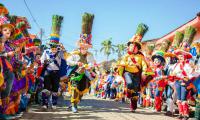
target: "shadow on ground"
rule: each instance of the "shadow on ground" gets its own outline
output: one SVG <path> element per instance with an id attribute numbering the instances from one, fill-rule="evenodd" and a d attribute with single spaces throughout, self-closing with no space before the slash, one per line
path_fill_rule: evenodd
<path id="1" fill-rule="evenodd" d="M 42 110 L 40 106 L 38 105 L 31 105 L 29 108 L 28 112 L 24 113 L 24 114 L 21 120 L 66 120 L 85 119 L 100 120 L 104 120 L 106 119 L 104 115 L 106 113 L 109 117 L 109 114 L 114 114 L 120 113 L 120 114 L 122 118 L 130 115 L 130 116 L 134 117 L 134 115 L 147 115 L 151 116 L 154 115 L 159 116 L 163 116 L 163 113 L 155 113 L 150 110 L 146 110 L 144 109 L 138 108 L 135 113 L 131 113 L 129 110 L 129 105 L 124 103 L 116 102 L 115 101 L 98 99 L 94 97 L 88 97 L 90 98 L 83 99 L 79 105 L 79 113 L 73 113 L 70 111 L 66 109 L 65 103 L 63 99 L 61 97 L 59 100 L 57 109 L 53 111 L 54 110 L 50 110 L 50 109 L 46 111 Z"/>

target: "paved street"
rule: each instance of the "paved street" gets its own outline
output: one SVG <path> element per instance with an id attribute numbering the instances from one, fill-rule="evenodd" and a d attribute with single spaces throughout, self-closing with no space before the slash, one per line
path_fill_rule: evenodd
<path id="1" fill-rule="evenodd" d="M 155 113 L 151 111 L 153 110 L 139 108 L 135 113 L 130 113 L 128 104 L 124 104 L 117 102 L 109 100 L 105 100 L 91 96 L 87 95 L 86 97 L 85 95 L 83 100 L 79 106 L 79 113 L 73 113 L 67 110 L 63 100 L 61 98 L 59 101 L 59 107 L 54 111 L 50 110 L 46 111 L 45 112 L 41 110 L 39 106 L 36 106 L 32 105 L 29 109 L 27 113 L 24 113 L 23 117 L 19 120 L 66 120 L 73 120 L 80 119 L 84 120 L 88 119 L 95 120 L 115 120 L 113 119 L 122 120 L 174 120 L 177 118 L 168 117 L 163 115 L 163 113 Z"/>

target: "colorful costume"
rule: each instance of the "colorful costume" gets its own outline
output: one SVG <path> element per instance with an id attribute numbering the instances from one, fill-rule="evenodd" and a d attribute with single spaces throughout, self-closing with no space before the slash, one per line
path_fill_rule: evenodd
<path id="1" fill-rule="evenodd" d="M 153 69 L 155 73 L 154 77 L 153 75 L 154 83 L 154 89 L 155 93 L 154 91 L 155 103 L 155 107 L 156 111 L 161 111 L 162 101 L 162 95 L 166 85 L 164 73 L 163 71 L 164 69 L 163 65 L 165 64 L 164 53 L 160 51 L 157 51 L 152 57 L 152 59 L 154 63 L 154 69 Z"/>
<path id="2" fill-rule="evenodd" d="M 67 63 L 70 67 L 70 69 L 68 71 L 68 75 L 70 79 L 71 95 L 72 110 L 73 112 L 77 112 L 77 105 L 81 99 L 84 93 L 86 93 L 89 89 L 90 85 L 90 81 L 94 79 L 95 78 L 95 74 L 92 72 L 92 68 L 94 65 L 95 61 L 93 55 L 89 52 L 86 50 L 91 47 L 92 47 L 91 40 L 91 36 L 92 25 L 94 17 L 94 15 L 87 13 L 85 13 L 82 18 L 83 22 L 82 27 L 82 34 L 80 35 L 80 39 L 78 42 L 79 49 L 72 52 L 70 56 L 67 59 Z"/>
<path id="3" fill-rule="evenodd" d="M 191 58 L 192 58 L 192 55 L 189 53 L 185 51 L 181 50 L 176 50 L 175 53 L 177 56 L 178 54 L 179 62 L 175 64 L 173 70 L 172 75 L 174 75 L 175 84 L 175 88 L 177 93 L 177 103 L 179 110 L 180 117 L 184 116 L 185 117 L 189 117 L 189 107 L 187 101 L 188 89 L 187 89 L 191 82 L 192 74 L 192 70 L 193 70 L 189 63 L 186 61 Z"/>
<path id="4" fill-rule="evenodd" d="M 44 109 L 45 107 L 45 110 L 48 106 L 49 97 L 52 95 L 52 108 L 55 109 L 57 104 L 58 93 L 60 78 L 61 77 L 60 74 L 61 63 L 63 59 L 63 53 L 58 48 L 60 31 L 61 25 L 63 18 L 62 16 L 54 15 L 52 18 L 52 32 L 50 40 L 50 49 L 46 49 L 43 53 L 41 57 L 41 62 L 43 65 L 42 76 L 44 76 L 44 89 L 42 93 L 42 104 Z M 49 103 L 50 104 L 51 106 L 51 103 Z"/>
<path id="5" fill-rule="evenodd" d="M 120 72 L 123 75 L 126 82 L 126 87 L 127 89 L 126 94 L 127 96 L 130 100 L 130 109 L 131 111 L 135 111 L 137 109 L 138 93 L 140 90 L 141 80 L 143 76 L 144 76 L 147 69 L 147 65 L 144 57 L 139 50 L 141 49 L 141 46 L 140 41 L 141 41 L 143 36 L 147 30 L 148 28 L 146 25 L 142 24 L 141 23 L 138 27 L 136 34 L 128 43 L 128 53 L 124 56 L 123 57 L 119 64 L 119 68 L 118 68 Z"/>
<path id="6" fill-rule="evenodd" d="M 170 115 L 169 116 L 173 115 L 173 114 L 175 110 L 175 106 L 174 102 L 176 98 L 175 95 L 176 94 L 174 88 L 174 81 L 168 80 L 167 83 L 167 87 L 166 85 L 165 91 L 167 107 L 167 111 L 166 115 Z M 166 63 L 164 70 L 166 76 L 170 76 L 173 70 L 174 64 L 177 63 L 177 59 L 178 59 L 175 54 L 171 53 L 172 52 L 169 52 L 165 53 Z"/>
<path id="7" fill-rule="evenodd" d="M 12 89 L 14 78 L 16 76 L 14 76 L 12 64 L 13 64 L 15 59 L 14 58 L 15 51 L 11 46 L 11 40 L 14 34 L 14 27 L 13 25 L 9 23 L 8 18 L 4 16 L 0 16 L 0 27 L 1 31 L 0 46 L 0 60 L 1 76 L 2 76 L 0 88 L 0 118 L 5 119 L 6 119 L 12 114 L 16 114 L 14 113 L 10 113 L 9 109 L 10 105 L 10 101 L 12 101 L 10 97 L 10 94 Z M 6 15 L 8 14 L 8 10 L 5 14 L 4 12 L 6 11 L 0 11 L 4 13 L 0 13 L 2 15 Z M 1 3 L 0 7 L 7 10 Z"/>

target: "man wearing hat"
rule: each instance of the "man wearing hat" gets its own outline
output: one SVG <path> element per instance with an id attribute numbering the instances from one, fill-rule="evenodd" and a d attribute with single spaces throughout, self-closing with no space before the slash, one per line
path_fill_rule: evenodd
<path id="1" fill-rule="evenodd" d="M 139 24 L 135 35 L 129 41 L 127 44 L 128 48 L 127 49 L 127 54 L 123 56 L 121 61 L 119 63 L 118 67 L 118 71 L 120 71 L 120 75 L 123 75 L 124 79 L 125 79 L 127 91 L 126 89 L 126 95 L 130 100 L 130 111 L 133 112 L 137 109 L 138 94 L 139 94 L 142 77 L 144 80 L 146 69 L 147 71 L 147 64 L 145 60 L 144 55 L 140 52 L 141 48 L 141 43 L 142 38 L 148 29 L 148 26 L 142 23 L 140 24 Z"/>
<path id="2" fill-rule="evenodd" d="M 63 60 L 63 56 L 62 51 L 59 50 L 59 41 L 61 24 L 63 20 L 63 17 L 58 15 L 53 15 L 52 20 L 52 31 L 51 35 L 50 40 L 49 46 L 50 44 L 50 49 L 46 49 L 43 53 L 41 57 L 41 63 L 43 64 L 43 68 L 42 73 L 44 77 L 44 88 L 42 91 L 42 104 L 44 109 L 46 109 L 48 106 L 48 102 L 51 106 L 51 103 L 49 103 L 49 99 L 51 95 L 52 97 L 52 109 L 56 109 L 58 95 L 58 91 L 60 79 L 60 73 L 61 61 Z"/>
<path id="3" fill-rule="evenodd" d="M 71 68 L 71 70 L 68 70 L 69 74 L 68 75 L 70 79 L 71 95 L 72 112 L 78 112 L 77 107 L 77 106 L 81 99 L 84 94 L 84 93 L 88 92 L 90 85 L 90 81 L 94 79 L 95 77 L 95 75 L 92 70 L 94 66 L 95 62 L 93 55 L 89 52 L 88 53 L 88 49 L 92 47 L 91 41 L 92 35 L 91 36 L 92 25 L 94 17 L 94 15 L 89 13 L 84 13 L 84 15 L 82 17 L 82 33 L 78 42 L 78 50 L 73 51 L 69 57 L 67 59 L 67 63 Z"/>
<path id="4" fill-rule="evenodd" d="M 142 77 L 144 76 L 147 68 L 147 65 L 145 60 L 144 57 L 139 50 L 141 49 L 141 45 L 139 42 L 133 41 L 129 41 L 127 45 L 128 46 L 128 50 L 127 53 L 122 59 L 118 67 L 119 71 L 123 71 L 123 75 L 125 79 L 126 83 L 127 90 L 126 93 L 127 96 L 130 100 L 130 109 L 133 113 L 137 108 L 138 93 L 140 89 L 140 85 Z"/>
<path id="5" fill-rule="evenodd" d="M 193 68 L 191 66 L 188 62 L 188 60 L 192 58 L 192 55 L 188 52 L 184 51 L 180 49 L 176 50 L 174 52 L 177 56 L 178 57 L 178 61 L 174 66 L 172 74 L 173 78 L 174 76 L 175 83 L 175 87 L 177 94 L 177 103 L 179 110 L 179 117 L 181 118 L 188 119 L 189 117 L 189 107 L 187 102 L 188 86 L 189 86 L 191 81 Z"/>

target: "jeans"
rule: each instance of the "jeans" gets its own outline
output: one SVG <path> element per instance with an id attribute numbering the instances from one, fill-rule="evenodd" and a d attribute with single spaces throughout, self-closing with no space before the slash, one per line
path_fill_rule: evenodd
<path id="1" fill-rule="evenodd" d="M 127 88 L 131 90 L 135 90 L 133 91 L 138 92 L 140 88 L 140 77 L 142 77 L 137 74 L 129 73 L 130 72 L 125 72 L 124 75 L 126 83 Z"/>
<path id="2" fill-rule="evenodd" d="M 174 92 L 173 88 L 172 87 L 168 85 L 169 86 L 166 86 L 165 92 L 166 98 L 172 98 L 172 96 Z"/>
<path id="3" fill-rule="evenodd" d="M 182 101 L 186 101 L 187 96 L 188 92 L 186 88 L 188 86 L 185 86 L 181 85 L 182 81 L 176 81 L 175 83 L 175 87 L 177 94 L 177 99 Z"/>

